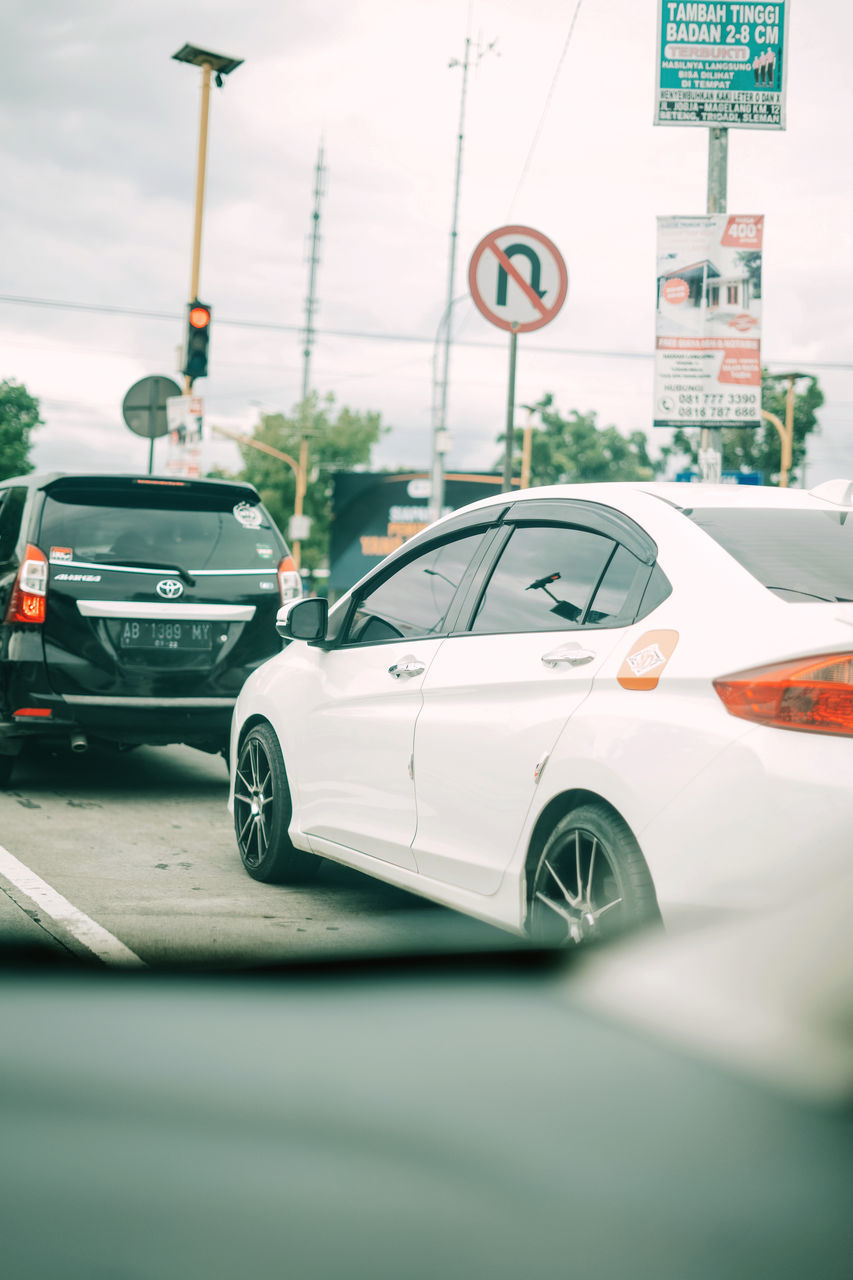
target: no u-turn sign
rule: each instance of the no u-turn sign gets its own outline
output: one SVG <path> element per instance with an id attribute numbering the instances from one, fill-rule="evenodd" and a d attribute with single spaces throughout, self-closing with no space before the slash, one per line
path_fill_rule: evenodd
<path id="1" fill-rule="evenodd" d="M 472 255 L 468 274 L 470 291 L 477 307 L 490 322 L 503 329 L 517 333 L 528 332 L 542 327 L 555 317 L 564 303 L 568 289 L 568 275 L 565 263 L 558 249 L 545 235 L 529 227 L 510 225 L 494 230 L 481 240 Z"/>

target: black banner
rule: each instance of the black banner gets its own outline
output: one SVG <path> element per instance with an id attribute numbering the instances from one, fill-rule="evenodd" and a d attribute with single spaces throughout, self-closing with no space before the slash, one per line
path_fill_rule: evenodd
<path id="1" fill-rule="evenodd" d="M 430 479 L 428 473 L 354 473 L 338 473 L 334 476 L 333 513 L 330 541 L 330 572 L 328 587 L 329 598 L 338 598 L 388 554 L 430 523 Z M 502 478 L 496 474 L 472 474 L 445 476 L 445 513 L 501 492 Z"/>

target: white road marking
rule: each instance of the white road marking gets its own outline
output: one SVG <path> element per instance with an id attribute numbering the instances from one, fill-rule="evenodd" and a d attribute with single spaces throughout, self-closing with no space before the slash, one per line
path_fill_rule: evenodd
<path id="1" fill-rule="evenodd" d="M 40 911 L 65 929 L 75 939 L 100 959 L 109 965 L 145 966 L 145 962 L 121 941 L 73 905 L 7 850 L 0 845 L 0 873 L 38 907 Z"/>

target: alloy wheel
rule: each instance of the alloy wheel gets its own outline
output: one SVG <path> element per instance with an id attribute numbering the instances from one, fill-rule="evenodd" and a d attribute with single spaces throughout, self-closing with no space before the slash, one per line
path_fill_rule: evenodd
<path id="1" fill-rule="evenodd" d="M 257 738 L 250 735 L 243 746 L 237 765 L 234 800 L 237 836 L 243 861 L 248 869 L 259 868 L 269 849 L 274 800 L 273 778 L 271 764 L 262 744 Z"/>
<path id="2" fill-rule="evenodd" d="M 616 931 L 619 923 L 623 898 L 612 857 L 603 841 L 592 832 L 581 827 L 576 827 L 566 833 L 557 846 L 547 848 L 538 867 L 533 893 L 533 898 L 540 931 L 556 943 L 572 945 L 604 937 Z"/>

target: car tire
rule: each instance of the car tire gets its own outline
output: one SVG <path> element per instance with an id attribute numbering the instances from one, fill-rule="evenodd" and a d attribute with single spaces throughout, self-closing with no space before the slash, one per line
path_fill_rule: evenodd
<path id="1" fill-rule="evenodd" d="M 287 835 L 292 809 L 290 792 L 279 742 L 271 727 L 263 722 L 249 730 L 240 746 L 235 778 L 234 811 L 235 832 L 243 865 L 252 878 L 265 883 L 294 884 L 308 881 L 316 875 L 320 864 L 319 858 L 295 848 Z"/>
<path id="2" fill-rule="evenodd" d="M 531 880 L 527 933 L 536 941 L 547 945 L 568 946 L 607 939 L 660 919 L 653 882 L 639 845 L 624 820 L 603 802 L 592 802 L 575 809 L 559 821 L 545 843 Z"/>

